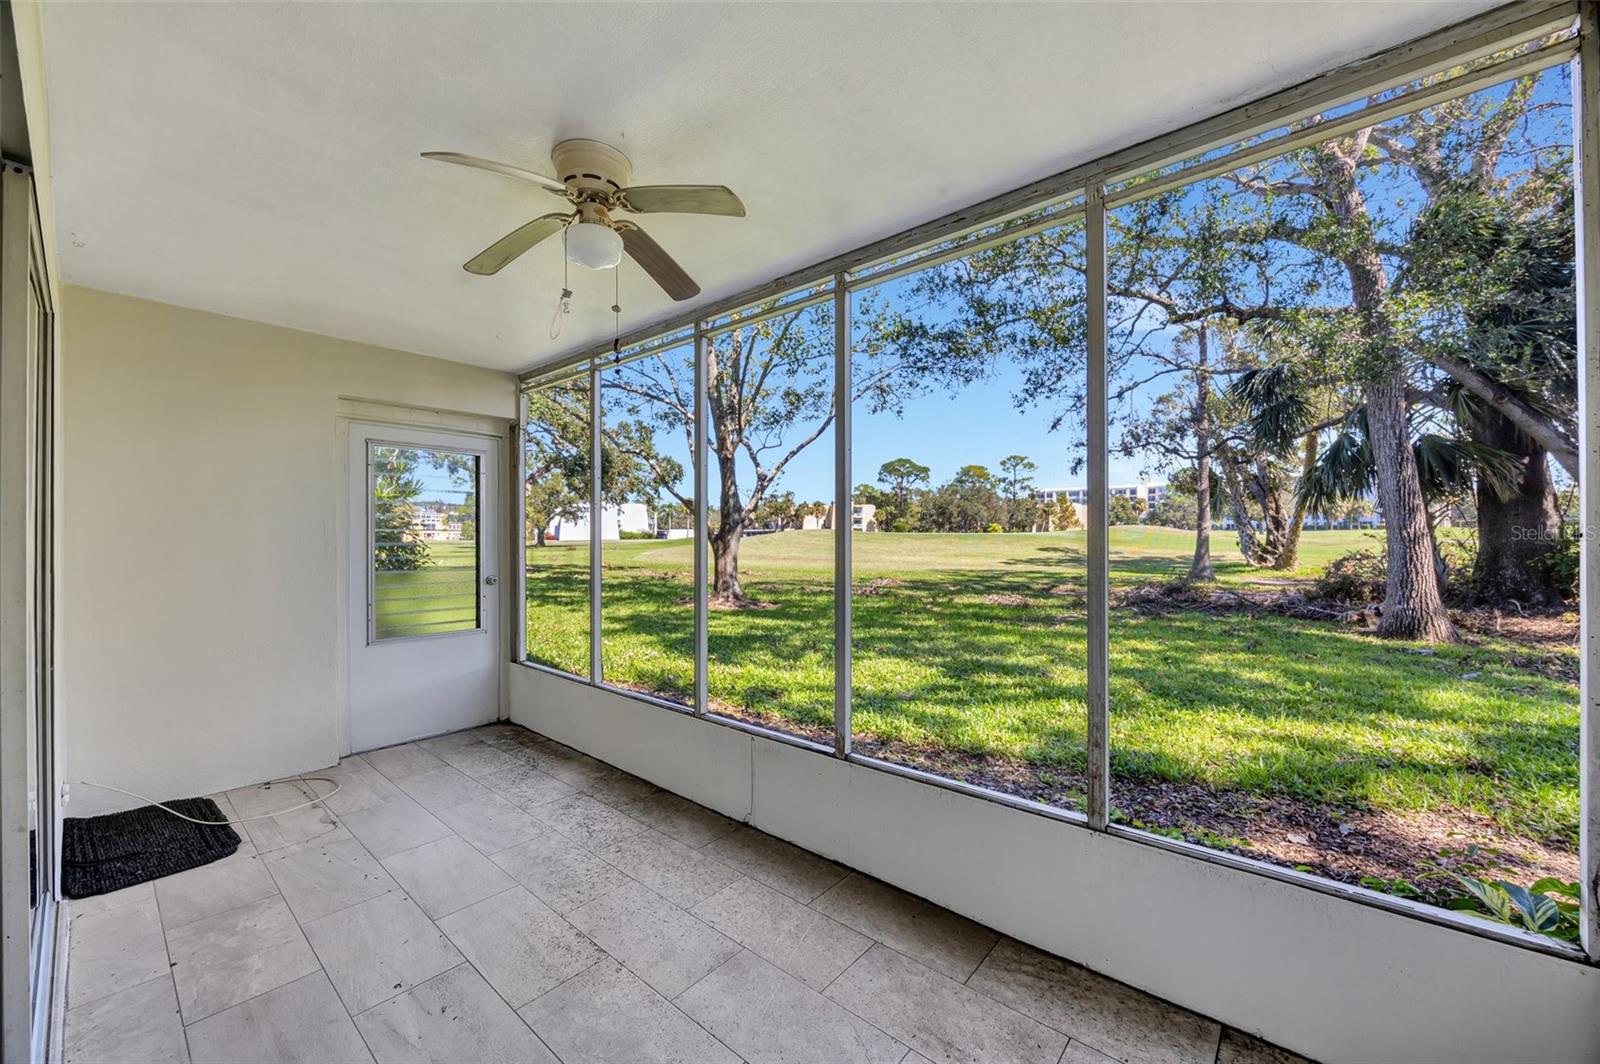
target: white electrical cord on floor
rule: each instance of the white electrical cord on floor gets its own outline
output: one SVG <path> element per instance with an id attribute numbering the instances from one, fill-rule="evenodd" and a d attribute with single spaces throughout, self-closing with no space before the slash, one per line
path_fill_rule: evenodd
<path id="1" fill-rule="evenodd" d="M 189 816 L 146 796 L 117 787 L 85 781 L 72 781 L 73 785 L 85 786 L 103 790 L 113 791 L 145 802 L 184 820 L 200 825 L 219 826 L 241 824 L 250 821 L 267 819 L 305 808 L 322 802 L 336 794 L 342 789 L 342 784 L 330 777 L 305 776 L 294 780 L 274 781 L 280 783 L 308 782 L 326 782 L 333 785 L 333 790 L 325 794 L 319 794 L 309 801 L 270 813 L 230 820 L 201 820 Z"/>

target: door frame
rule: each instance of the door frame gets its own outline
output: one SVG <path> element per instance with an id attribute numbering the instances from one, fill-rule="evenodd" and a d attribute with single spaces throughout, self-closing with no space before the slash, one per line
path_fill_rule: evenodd
<path id="1" fill-rule="evenodd" d="M 40 1059 L 48 1035 L 56 948 L 59 810 L 54 735 L 54 616 L 56 384 L 57 323 L 33 176 L 28 164 L 7 158 L 0 167 L 0 358 L 0 606 L 0 888 L 0 1014 L 4 1014 L 0 1056 Z"/>
<path id="2" fill-rule="evenodd" d="M 437 431 L 480 439 L 482 450 L 498 457 L 502 471 L 509 456 L 509 423 L 491 416 L 413 407 L 363 399 L 340 398 L 336 417 L 335 452 L 339 468 L 335 531 L 337 547 L 336 585 L 338 637 L 336 641 L 336 757 L 352 755 L 351 660 L 355 649 L 350 589 L 355 575 L 351 568 L 359 561 L 352 555 L 352 470 L 349 456 L 355 433 L 403 433 L 415 431 Z M 504 652 L 497 656 L 496 682 L 499 720 L 507 719 L 510 707 Z M 486 500 L 492 497 L 500 515 L 511 502 L 504 475 L 486 479 L 482 489 Z M 500 642 L 504 642 L 511 631 L 509 582 L 501 577 L 499 601 Z M 497 561 L 504 567 L 506 551 L 498 550 Z M 365 568 L 365 557 L 358 562 Z"/>

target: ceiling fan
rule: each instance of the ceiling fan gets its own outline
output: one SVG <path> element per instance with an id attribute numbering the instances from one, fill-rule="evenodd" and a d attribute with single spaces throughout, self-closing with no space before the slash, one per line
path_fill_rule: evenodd
<path id="1" fill-rule="evenodd" d="M 613 218 L 613 212 L 648 213 L 687 213 L 744 217 L 745 206 L 729 188 L 719 185 L 661 185 L 629 186 L 631 163 L 621 151 L 595 140 L 572 139 L 556 144 L 551 157 L 559 181 L 518 166 L 453 152 L 423 152 L 424 158 L 477 168 L 523 180 L 570 201 L 572 210 L 543 215 L 515 229 L 466 262 L 463 269 L 475 274 L 490 276 L 545 239 L 564 231 L 567 260 L 593 270 L 615 268 L 626 251 L 673 300 L 687 300 L 699 294 L 700 288 L 660 245 L 631 220 Z"/>

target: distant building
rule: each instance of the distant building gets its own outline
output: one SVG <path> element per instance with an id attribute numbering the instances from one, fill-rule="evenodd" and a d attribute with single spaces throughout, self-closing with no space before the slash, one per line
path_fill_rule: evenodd
<path id="1" fill-rule="evenodd" d="M 1165 482 L 1154 483 L 1142 482 L 1135 484 L 1110 485 L 1109 493 L 1112 497 L 1125 497 L 1135 501 L 1142 512 L 1148 512 L 1170 495 L 1170 486 Z M 1034 492 L 1035 499 L 1046 506 L 1054 506 L 1061 497 L 1068 498 L 1080 511 L 1080 520 L 1085 507 L 1089 505 L 1089 492 L 1087 487 L 1039 489 Z"/>
<path id="2" fill-rule="evenodd" d="M 453 542 L 462 540 L 463 525 L 459 517 L 443 507 L 424 504 L 415 508 L 415 520 L 414 533 L 418 539 L 425 541 L 440 542 Z"/>
<path id="3" fill-rule="evenodd" d="M 625 503 L 620 505 L 607 504 L 602 507 L 601 520 L 601 537 L 602 541 L 621 540 L 623 532 L 634 533 L 651 533 L 652 525 L 649 508 L 644 503 Z M 587 540 L 590 535 L 588 507 L 581 507 L 573 518 L 559 517 L 551 521 L 545 532 L 547 540 L 566 542 Z"/>
<path id="4" fill-rule="evenodd" d="M 870 532 L 880 531 L 875 515 L 877 507 L 873 504 L 853 503 L 851 525 L 853 531 Z M 820 525 L 821 528 L 830 529 L 835 527 L 835 506 L 830 503 Z"/>

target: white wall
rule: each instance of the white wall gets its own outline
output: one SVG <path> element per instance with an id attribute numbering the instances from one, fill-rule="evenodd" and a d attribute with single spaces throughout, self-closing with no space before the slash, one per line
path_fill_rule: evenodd
<path id="1" fill-rule="evenodd" d="M 524 667 L 510 665 L 512 719 L 721 812 L 911 891 L 1016 937 L 1195 1010 L 1323 1061 L 1600 1061 L 1600 970 L 1003 806 L 777 742 Z"/>
<path id="2" fill-rule="evenodd" d="M 110 783 L 160 799 L 205 793 L 331 764 L 339 754 L 342 692 L 338 688 L 341 596 L 337 531 L 345 501 L 345 455 L 338 436 L 341 397 L 512 419 L 515 415 L 515 381 L 507 374 L 67 285 L 61 309 L 61 541 L 59 561 L 57 727 L 62 779 Z M 77 817 L 139 803 L 76 786 L 63 814 Z"/>

